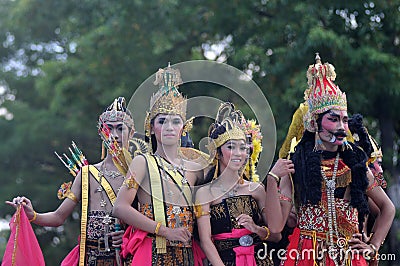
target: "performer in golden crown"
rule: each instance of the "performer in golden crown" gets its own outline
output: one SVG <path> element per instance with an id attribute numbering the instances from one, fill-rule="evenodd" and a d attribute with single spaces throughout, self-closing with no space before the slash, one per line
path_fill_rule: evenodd
<path id="1" fill-rule="evenodd" d="M 180 139 L 182 135 L 187 133 L 191 126 L 191 120 L 186 121 L 186 100 L 178 90 L 178 86 L 182 83 L 179 70 L 168 67 L 157 71 L 155 85 L 159 85 L 159 90 L 151 97 L 150 108 L 145 120 L 145 133 L 150 143 L 151 153 L 136 156 L 131 163 L 123 186 L 119 192 L 114 209 L 113 214 L 126 222 L 130 226 L 126 231 L 122 248 L 122 254 L 131 265 L 201 265 L 201 259 L 198 255 L 200 248 L 192 238 L 194 221 L 191 186 L 195 186 L 197 179 L 203 179 L 203 174 L 201 166 L 184 158 L 180 148 Z M 131 205 L 136 197 L 140 206 L 139 210 L 134 209 Z"/>
<path id="2" fill-rule="evenodd" d="M 72 156 L 79 166 L 77 166 L 64 154 L 68 162 L 64 163 L 75 177 L 73 182 L 65 183 L 59 191 L 59 198 L 64 200 L 55 211 L 44 213 L 38 213 L 34 210 L 30 200 L 25 197 L 17 197 L 7 203 L 15 207 L 22 203 L 31 222 L 43 226 L 57 227 L 63 224 L 69 215 L 71 215 L 77 205 L 81 202 L 81 218 L 80 239 L 79 243 L 63 261 L 61 265 L 65 266 L 74 265 L 85 266 L 83 265 L 97 266 L 122 265 L 118 255 L 118 250 L 122 243 L 123 230 L 117 231 L 115 227 L 119 227 L 119 222 L 111 216 L 111 210 L 116 198 L 116 194 L 123 182 L 123 165 L 129 156 L 125 157 L 129 142 L 134 132 L 134 123 L 130 112 L 126 108 L 126 103 L 124 97 L 117 97 L 104 111 L 99 117 L 98 125 L 99 133 L 102 138 L 107 149 L 107 154 L 103 151 L 102 161 L 93 165 L 89 165 L 79 149 L 73 144 L 74 153 L 71 149 Z"/>
<path id="3" fill-rule="evenodd" d="M 261 142 L 262 137 L 259 126 L 252 120 L 245 120 L 240 110 L 236 110 L 232 103 L 222 103 L 219 109 L 214 123 L 210 126 L 209 133 L 210 142 L 208 146 L 210 153 L 214 159 L 213 165 L 206 176 L 205 184 L 196 192 L 196 214 L 201 245 L 208 259 L 212 265 L 272 265 L 272 261 L 268 257 L 268 253 L 264 241 L 276 241 L 280 240 L 280 234 L 271 234 L 266 222 L 265 207 L 265 190 L 263 185 L 258 182 L 255 165 L 258 160 L 258 156 L 262 149 Z M 278 163 L 274 168 L 276 172 L 280 172 L 285 165 Z"/>
<path id="4" fill-rule="evenodd" d="M 334 82 L 336 74 L 332 65 L 328 63 L 322 64 L 318 55 L 315 64 L 309 66 L 307 73 L 309 89 L 307 91 L 307 105 L 308 109 L 305 115 L 304 126 L 305 130 L 291 157 L 294 163 L 295 173 L 290 177 L 277 175 L 272 171 L 268 174 L 267 187 L 267 214 L 270 228 L 272 232 L 281 232 L 294 203 L 297 213 L 297 226 L 290 238 L 290 243 L 287 249 L 286 258 L 281 264 L 291 265 L 367 265 L 366 260 L 372 260 L 378 256 L 378 251 L 391 225 L 394 215 L 394 207 L 391 201 L 380 187 L 371 190 L 367 189 L 374 184 L 374 177 L 367 167 L 365 153 L 353 143 L 347 141 L 348 129 L 347 100 L 346 96 Z M 361 233 L 365 217 L 368 213 L 368 196 L 376 203 L 382 213 L 376 220 L 376 229 L 374 236 L 367 240 L 363 239 Z M 280 200 L 279 192 L 287 199 Z"/>

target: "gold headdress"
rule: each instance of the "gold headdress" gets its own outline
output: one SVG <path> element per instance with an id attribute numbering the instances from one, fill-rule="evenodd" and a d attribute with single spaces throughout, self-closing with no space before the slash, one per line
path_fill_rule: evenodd
<path id="1" fill-rule="evenodd" d="M 173 114 L 180 115 L 185 123 L 186 119 L 186 110 L 187 104 L 186 99 L 178 90 L 178 86 L 183 83 L 180 74 L 180 70 L 171 68 L 169 64 L 165 69 L 159 69 L 156 75 L 156 80 L 154 81 L 154 85 L 159 85 L 159 90 L 151 97 L 150 102 L 150 107 L 149 111 L 146 116 L 145 123 L 145 133 L 147 137 L 150 137 L 150 124 L 151 120 L 159 114 Z"/>
<path id="2" fill-rule="evenodd" d="M 214 143 L 215 148 L 219 147 L 229 140 L 234 139 L 241 139 L 246 140 L 246 136 L 244 132 L 241 124 L 244 119 L 242 112 L 239 110 L 235 110 L 235 106 L 231 103 L 227 102 L 226 103 L 222 103 L 218 110 L 216 118 L 214 123 L 210 126 L 208 134 L 212 139 Z M 226 130 L 220 134 L 221 130 Z M 215 138 L 212 137 L 215 136 Z"/>
<path id="3" fill-rule="evenodd" d="M 317 52 L 316 59 L 316 64 L 310 65 L 307 72 L 308 84 L 309 88 L 306 92 L 309 94 L 306 96 L 308 104 L 308 112 L 306 116 L 305 125 L 306 129 L 312 132 L 316 132 L 316 124 L 312 125 L 311 121 L 316 119 L 318 114 L 324 113 L 326 111 L 331 109 L 342 110 L 347 110 L 347 105 L 346 94 L 341 91 L 338 86 L 333 83 L 336 77 L 336 74 L 334 70 L 334 66 L 328 63 L 322 64 L 319 56 Z"/>
<path id="4" fill-rule="evenodd" d="M 218 176 L 218 169 L 219 167 L 218 156 L 216 152 L 217 148 L 222 146 L 226 142 L 229 140 L 242 140 L 246 141 L 246 136 L 242 125 L 240 124 L 245 120 L 243 115 L 240 110 L 235 110 L 235 106 L 231 102 L 222 103 L 218 110 L 215 121 L 210 127 L 208 132 L 209 140 L 210 141 L 207 147 L 210 153 L 210 159 L 212 159 L 215 166 L 216 167 L 214 173 L 213 179 L 216 179 Z M 243 177 L 240 178 L 240 183 L 243 183 Z"/>
<path id="5" fill-rule="evenodd" d="M 103 123 L 108 122 L 116 122 L 120 121 L 126 124 L 129 128 L 134 129 L 134 122 L 132 118 L 132 116 L 128 109 L 126 107 L 126 101 L 124 97 L 118 97 L 109 105 L 99 117 L 99 128 Z"/>

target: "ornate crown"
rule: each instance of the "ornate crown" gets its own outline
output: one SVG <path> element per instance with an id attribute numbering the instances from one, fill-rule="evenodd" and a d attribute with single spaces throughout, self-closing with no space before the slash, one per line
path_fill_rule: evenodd
<path id="1" fill-rule="evenodd" d="M 309 123 L 311 120 L 316 119 L 317 115 L 331 109 L 342 110 L 347 110 L 347 105 L 346 94 L 340 90 L 338 86 L 333 83 L 336 77 L 334 66 L 328 63 L 322 64 L 319 56 L 317 52 L 316 57 L 316 63 L 309 66 L 307 73 L 308 83 L 309 89 L 305 92 L 309 94 L 304 96 L 308 103 L 308 111 L 307 118 L 309 121 L 305 123 L 308 130 L 314 132 L 315 130 Z"/>
<path id="2" fill-rule="evenodd" d="M 154 85 L 159 85 L 159 90 L 151 97 L 150 102 L 150 109 L 146 116 L 145 123 L 145 128 L 146 136 L 150 136 L 150 121 L 159 114 L 173 114 L 180 115 L 185 123 L 186 119 L 186 109 L 187 105 L 186 98 L 178 91 L 178 87 L 182 82 L 179 70 L 171 68 L 169 64 L 165 69 L 159 69 L 156 75 L 156 80 L 154 81 Z"/>
<path id="3" fill-rule="evenodd" d="M 109 105 L 99 117 L 99 119 L 98 124 L 99 128 L 106 122 L 116 122 L 120 121 L 124 123 L 130 128 L 134 129 L 134 122 L 132 118 L 131 114 L 127 108 L 126 107 L 126 102 L 124 97 L 118 97 Z"/>
<path id="4" fill-rule="evenodd" d="M 239 110 L 235 110 L 235 106 L 231 103 L 227 102 L 226 103 L 222 103 L 218 110 L 216 118 L 214 123 L 210 126 L 208 135 L 212 138 L 214 142 L 215 148 L 219 147 L 229 140 L 234 139 L 241 139 L 246 140 L 246 136 L 241 124 L 244 119 L 242 112 Z M 221 134 L 217 134 L 223 127 L 226 131 Z M 213 138 L 212 135 L 217 135 L 217 138 Z"/>

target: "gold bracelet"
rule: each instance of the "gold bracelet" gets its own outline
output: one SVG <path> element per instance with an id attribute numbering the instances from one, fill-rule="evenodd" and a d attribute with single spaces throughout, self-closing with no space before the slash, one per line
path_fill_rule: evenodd
<path id="1" fill-rule="evenodd" d="M 37 212 L 33 210 L 33 212 L 34 214 L 32 219 L 29 219 L 29 222 L 32 222 L 36 220 L 37 216 Z"/>
<path id="2" fill-rule="evenodd" d="M 281 179 L 281 178 L 274 173 L 270 171 L 268 174 L 268 175 L 272 176 L 275 180 L 277 184 L 278 188 L 279 187 Z"/>
<path id="3" fill-rule="evenodd" d="M 264 238 L 261 238 L 261 240 L 265 241 L 269 238 L 270 234 L 271 233 L 269 228 L 266 226 L 261 226 L 266 230 L 267 234 Z"/>
<path id="4" fill-rule="evenodd" d="M 161 225 L 161 222 L 158 222 L 155 229 L 154 233 L 157 235 L 158 235 Z"/>

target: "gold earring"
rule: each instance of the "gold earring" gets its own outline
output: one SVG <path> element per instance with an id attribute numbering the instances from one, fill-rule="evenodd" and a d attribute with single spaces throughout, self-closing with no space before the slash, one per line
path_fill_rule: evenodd
<path id="1" fill-rule="evenodd" d="M 152 145 L 152 138 L 151 133 L 149 137 L 148 136 L 149 142 L 149 149 L 151 154 L 153 154 L 154 153 Z"/>
<path id="2" fill-rule="evenodd" d="M 216 180 L 218 177 L 219 163 L 218 158 L 217 160 L 215 170 L 213 178 L 213 180 Z"/>
<path id="3" fill-rule="evenodd" d="M 319 136 L 318 131 L 316 131 L 315 134 L 315 144 L 313 150 L 315 152 L 319 150 L 323 150 L 325 148 L 322 141 Z"/>

